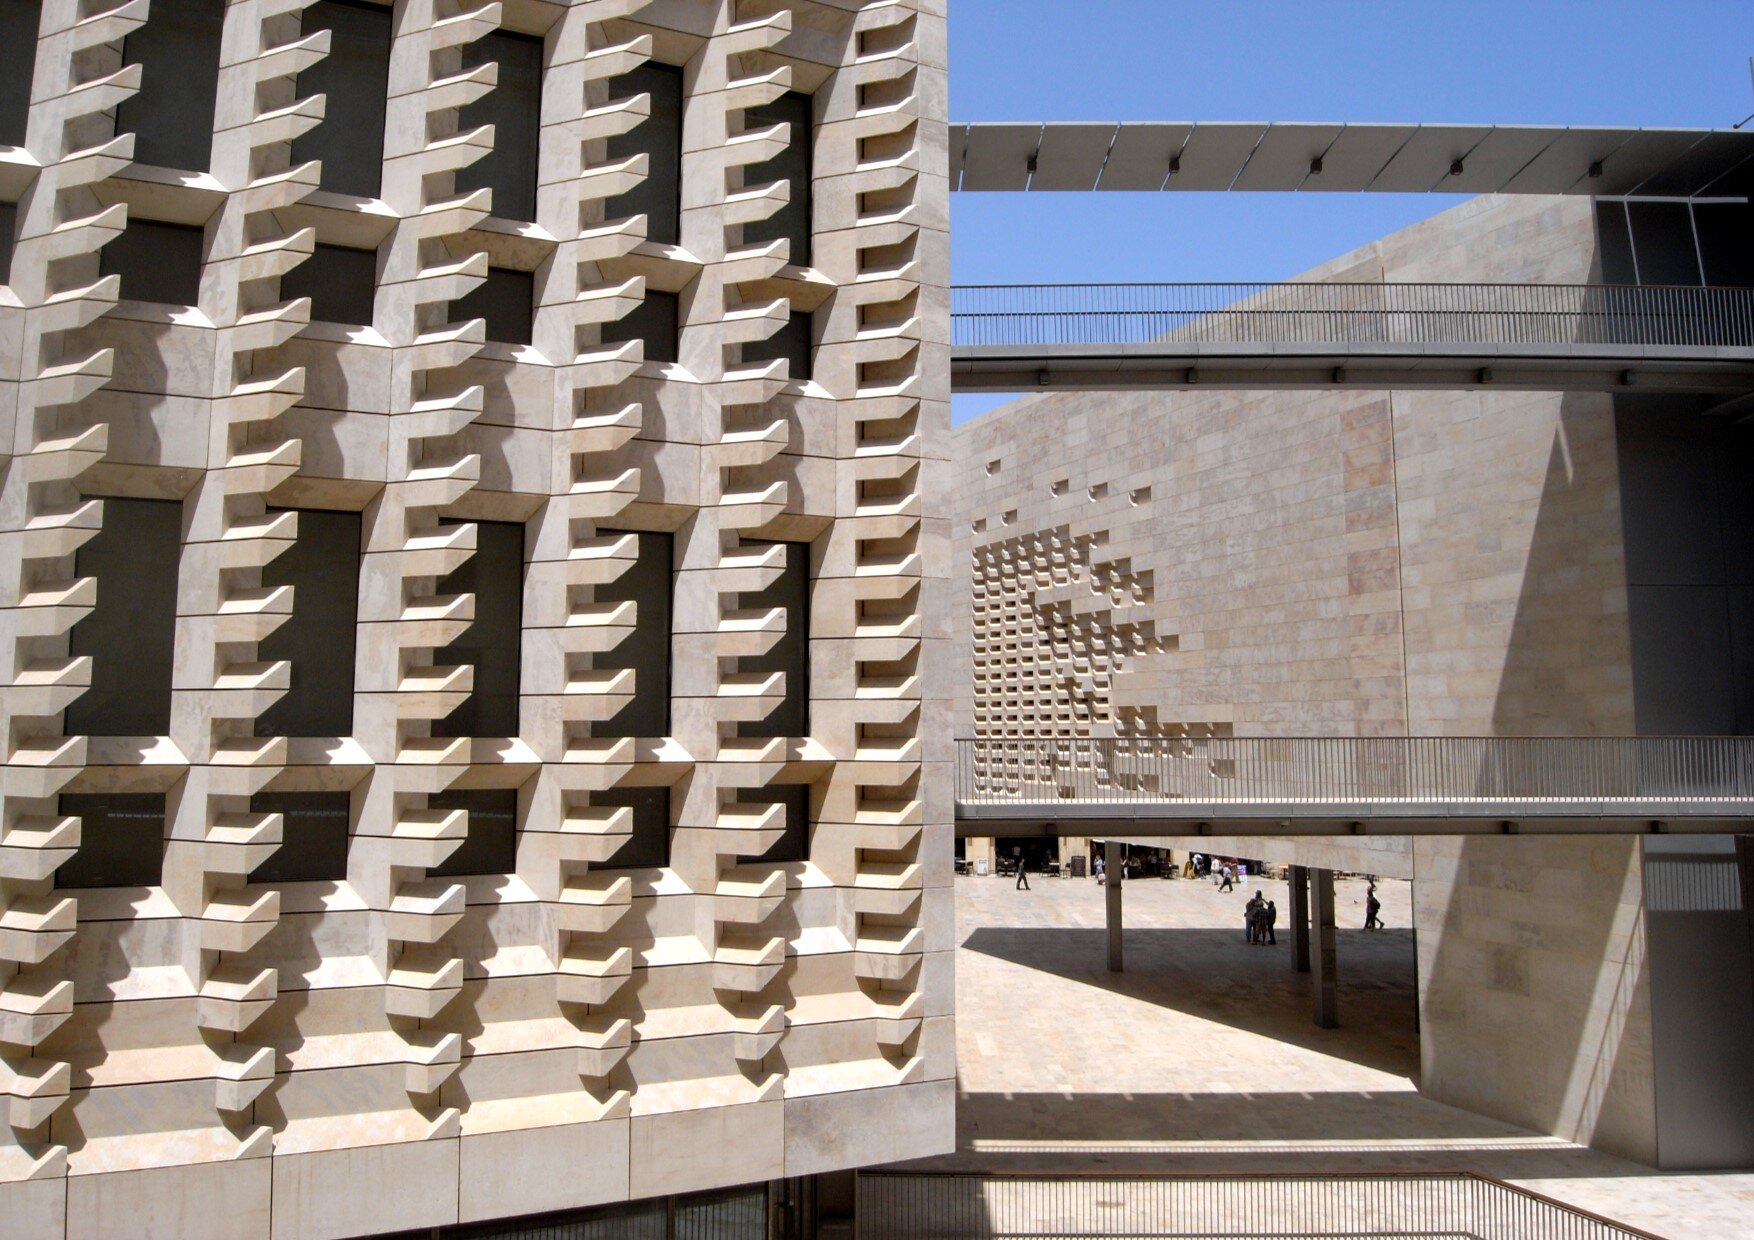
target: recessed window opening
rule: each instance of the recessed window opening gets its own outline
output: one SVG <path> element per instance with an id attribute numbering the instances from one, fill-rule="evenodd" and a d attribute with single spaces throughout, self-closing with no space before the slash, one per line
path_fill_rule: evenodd
<path id="1" fill-rule="evenodd" d="M 670 245 L 680 245 L 683 76 L 679 67 L 649 62 L 609 81 L 609 96 L 618 101 L 645 94 L 650 96 L 650 114 L 630 131 L 607 139 L 607 157 L 616 162 L 644 153 L 649 157 L 646 176 L 639 185 L 606 201 L 606 217 L 612 221 L 644 214 L 647 218 L 647 241 Z"/>
<path id="2" fill-rule="evenodd" d="M 163 736 L 169 733 L 182 510 L 181 502 L 110 497 L 103 499 L 102 528 L 76 551 L 75 574 L 96 580 L 96 601 L 92 611 L 72 627 L 69 640 L 70 654 L 92 659 L 90 686 L 65 709 L 64 730 L 67 735 L 128 736 Z"/>
<path id="3" fill-rule="evenodd" d="M 225 0 L 177 0 L 152 7 L 144 24 L 128 34 L 123 45 L 123 63 L 142 66 L 140 89 L 116 106 L 116 132 L 134 134 L 134 158 L 139 163 L 203 173 L 210 167 Z"/>
<path id="4" fill-rule="evenodd" d="M 302 13 L 302 29 L 306 36 L 323 29 L 331 32 L 330 54 L 298 75 L 295 92 L 300 99 L 320 93 L 326 96 L 324 121 L 292 141 L 293 163 L 321 160 L 320 189 L 369 199 L 380 196 L 391 41 L 391 8 L 355 0 L 319 0 Z"/>

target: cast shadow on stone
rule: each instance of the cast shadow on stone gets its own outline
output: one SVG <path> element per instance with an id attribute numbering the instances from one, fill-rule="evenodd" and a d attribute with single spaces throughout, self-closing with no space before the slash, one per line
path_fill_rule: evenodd
<path id="1" fill-rule="evenodd" d="M 1338 930 L 1340 1034 L 1314 1026 L 1312 976 L 1292 971 L 1290 928 L 1281 926 L 1277 948 L 1253 948 L 1244 940 L 1239 921 L 1237 930 L 1128 928 L 1124 936 L 1126 970 L 1117 974 L 1106 969 L 1106 930 L 1089 928 L 981 927 L 962 941 L 961 948 L 1096 987 L 1146 1003 L 1399 1076 L 1417 1079 L 1419 1054 L 1414 1007 L 1414 957 L 1410 930 Z M 1091 1031 L 1091 1055 L 1099 1059 L 1104 1053 L 1098 1032 Z M 1027 1007 L 1027 983 L 1013 997 Z"/>

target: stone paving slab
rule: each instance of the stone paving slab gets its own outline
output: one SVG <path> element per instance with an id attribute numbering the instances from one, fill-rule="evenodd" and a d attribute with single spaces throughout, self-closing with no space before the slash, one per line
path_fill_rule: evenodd
<path id="1" fill-rule="evenodd" d="M 961 877 L 955 883 L 957 930 L 958 1151 L 906 1166 L 933 1169 L 1079 1171 L 1222 1171 L 1471 1170 L 1498 1177 L 1659 1235 L 1754 1235 L 1754 1174 L 1669 1175 L 1421 1097 L 1409 883 L 1382 882 L 1384 932 L 1363 932 L 1363 880 L 1337 881 L 1340 1029 L 1314 1027 L 1309 977 L 1291 971 L 1288 929 L 1274 948 L 1249 946 L 1241 928 L 1245 892 L 1221 893 L 1209 882 L 1149 879 L 1125 885 L 1126 973 L 1110 974 L 1104 962 L 1104 890 L 1091 880 L 1032 878 L 1033 891 L 1016 891 L 1012 879 Z M 1290 918 L 1284 882 L 1251 881 L 1279 905 L 1282 930 Z"/>

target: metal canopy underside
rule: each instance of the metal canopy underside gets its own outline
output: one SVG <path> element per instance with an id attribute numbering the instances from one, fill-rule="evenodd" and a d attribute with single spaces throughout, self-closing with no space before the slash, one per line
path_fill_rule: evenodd
<path id="1" fill-rule="evenodd" d="M 1740 198 L 1754 195 L 1754 131 L 1514 126 L 1279 123 L 952 123 L 949 150 L 951 187 L 963 191 L 1125 191 L 1200 190 L 1573 194 Z"/>

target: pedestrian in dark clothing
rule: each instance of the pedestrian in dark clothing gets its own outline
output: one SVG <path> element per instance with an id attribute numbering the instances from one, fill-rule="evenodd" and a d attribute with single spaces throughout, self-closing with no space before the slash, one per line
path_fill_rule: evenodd
<path id="1" fill-rule="evenodd" d="M 1275 902 L 1269 901 L 1266 906 L 1264 919 L 1268 945 L 1276 945 L 1276 938 L 1275 929 L 1277 915 Z"/>
<path id="2" fill-rule="evenodd" d="M 1381 905 L 1372 888 L 1367 894 L 1364 930 L 1380 930 L 1383 926 L 1379 918 L 1379 914 Z"/>
<path id="3" fill-rule="evenodd" d="M 1227 864 L 1222 867 L 1220 872 L 1221 878 L 1221 883 L 1219 887 L 1219 892 L 1229 892 L 1233 890 L 1232 871 L 1229 865 Z"/>
<path id="4" fill-rule="evenodd" d="M 1026 862 L 1020 846 L 1014 852 L 1016 860 L 1017 878 L 1015 889 L 1024 890 L 1031 890 L 1027 880 L 1027 871 Z"/>
<path id="5" fill-rule="evenodd" d="M 1245 940 L 1253 946 L 1262 940 L 1264 928 L 1263 924 L 1264 900 L 1258 892 L 1245 904 Z"/>

